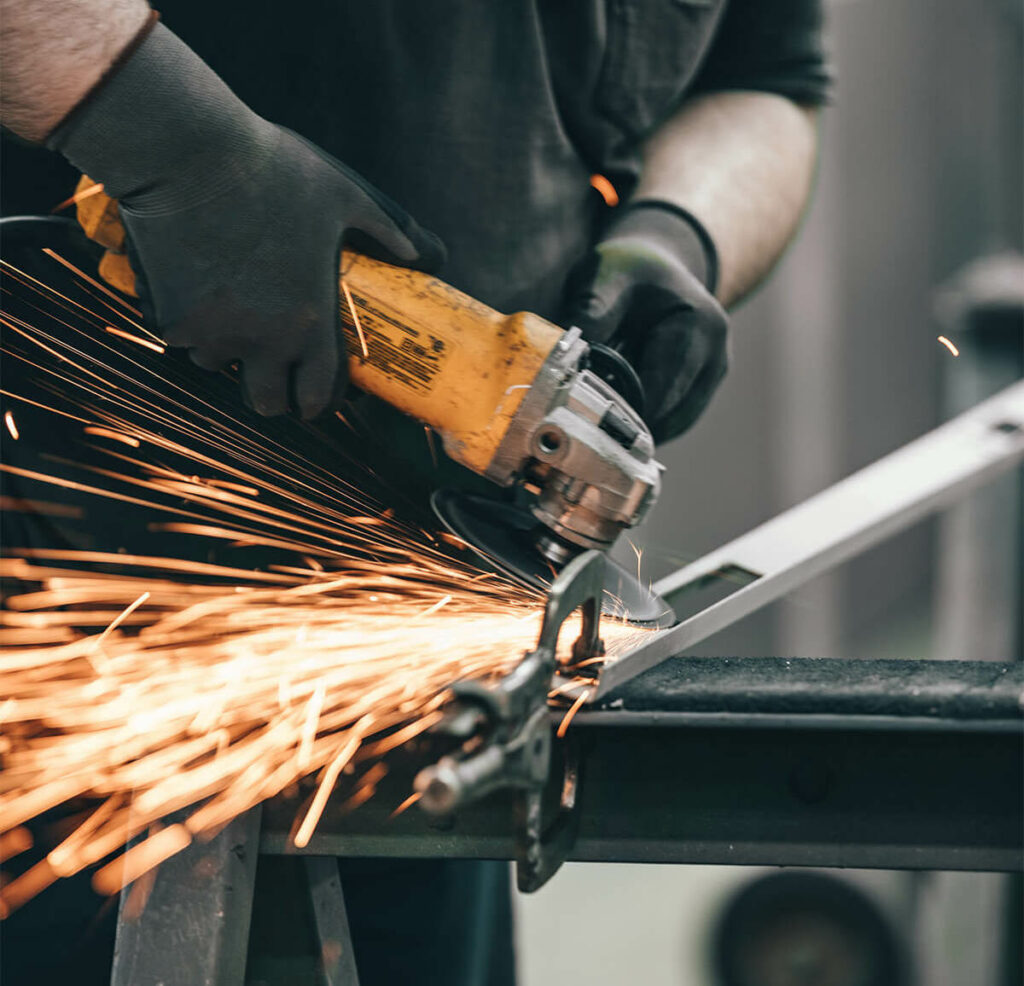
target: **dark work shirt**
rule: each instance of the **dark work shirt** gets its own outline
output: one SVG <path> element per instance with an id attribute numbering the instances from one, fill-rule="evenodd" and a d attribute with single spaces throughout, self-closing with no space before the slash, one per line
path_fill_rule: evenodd
<path id="1" fill-rule="evenodd" d="M 821 0 L 291 0 L 253 0 L 244 5 L 168 0 L 160 7 L 165 22 L 204 57 L 259 114 L 298 131 L 363 174 L 444 239 L 450 251 L 444 278 L 501 311 L 528 309 L 552 318 L 557 312 L 566 275 L 594 237 L 604 206 L 588 182 L 595 171 L 610 177 L 624 198 L 637 181 L 641 142 L 691 93 L 721 89 L 773 91 L 806 103 L 822 103 L 829 87 L 821 36 Z"/>

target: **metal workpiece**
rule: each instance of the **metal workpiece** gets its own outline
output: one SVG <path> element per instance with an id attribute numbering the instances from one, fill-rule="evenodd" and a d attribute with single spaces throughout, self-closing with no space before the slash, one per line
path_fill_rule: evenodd
<path id="1" fill-rule="evenodd" d="M 728 726 L 783 724 L 806 731 L 819 728 L 1007 733 L 1016 733 L 1024 744 L 1024 663 L 917 660 L 759 657 L 755 658 L 679 657 L 643 673 L 577 716 L 576 724 L 640 725 L 673 722 L 689 725 L 707 723 Z"/>
<path id="2" fill-rule="evenodd" d="M 666 630 L 650 634 L 630 652 L 607 663 L 589 700 L 594 703 L 629 679 L 669 657 L 684 654 L 691 646 L 931 513 L 951 504 L 964 494 L 1024 461 L 1024 385 L 1021 381 L 934 430 L 658 582 L 652 588 L 680 613 L 689 597 L 710 587 L 731 590 L 725 597 Z"/>
<path id="3" fill-rule="evenodd" d="M 539 490 L 532 510 L 536 518 L 559 537 L 579 548 L 607 549 L 622 531 L 639 523 L 659 496 L 661 467 L 654 457 L 654 443 L 648 427 L 626 399 L 595 373 L 584 367 L 589 350 L 578 329 L 569 329 L 557 343 L 522 402 L 485 475 L 500 485 L 521 482 L 533 483 Z"/>

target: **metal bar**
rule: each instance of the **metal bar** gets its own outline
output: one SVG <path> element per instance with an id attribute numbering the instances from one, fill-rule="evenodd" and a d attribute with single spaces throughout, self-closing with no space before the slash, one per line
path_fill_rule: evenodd
<path id="1" fill-rule="evenodd" d="M 647 636 L 633 651 L 607 663 L 589 700 L 591 704 L 638 674 L 685 650 L 802 584 L 908 526 L 1024 460 L 1024 383 L 1017 383 L 947 423 L 655 584 L 654 590 L 674 606 L 688 592 L 738 576 L 742 582 L 730 595 L 670 628 Z"/>
<path id="2" fill-rule="evenodd" d="M 1014 870 L 1024 866 L 1023 740 L 1018 702 L 1023 687 L 1019 672 L 964 662 L 925 662 L 913 684 L 930 694 L 937 714 L 927 729 L 907 730 L 897 709 L 898 695 L 879 717 L 868 714 L 903 662 L 914 669 L 919 662 L 793 661 L 788 675 L 777 675 L 782 659 L 681 659 L 651 673 L 678 682 L 660 711 L 643 706 L 663 689 L 664 680 L 621 692 L 624 711 L 581 712 L 573 724 L 581 754 L 580 829 L 569 860 L 985 870 Z M 479 858 L 514 858 L 511 796 L 502 791 L 464 808 L 443 824 L 414 809 L 391 819 L 392 808 L 406 796 L 419 762 L 412 756 L 407 764 L 397 759 L 374 799 L 349 814 L 331 803 L 307 850 L 320 855 Z M 261 852 L 293 853 L 288 834 L 299 804 L 279 799 L 266 804 Z M 817 702 L 818 677 L 836 664 L 838 708 L 827 722 L 823 713 L 800 714 L 800 702 Z M 726 710 L 711 720 L 699 710 L 713 700 Z M 858 676 L 878 685 L 862 696 L 855 691 Z M 905 709 L 920 723 L 917 696 L 908 696 Z M 691 688 L 709 664 L 705 687 Z M 752 676 L 764 682 L 749 701 Z M 989 674 L 987 686 L 977 667 Z"/>
<path id="3" fill-rule="evenodd" d="M 261 808 L 256 808 L 234 820 L 209 843 L 194 842 L 190 847 L 160 865 L 149 897 L 138 915 L 129 906 L 131 887 L 121 893 L 111 985 L 116 986 L 166 986 L 179 983 L 191 986 L 243 986 L 259 839 Z"/>
<path id="4" fill-rule="evenodd" d="M 320 953 L 325 986 L 359 986 L 358 976 L 337 861 L 333 856 L 306 856 L 304 861 Z"/>

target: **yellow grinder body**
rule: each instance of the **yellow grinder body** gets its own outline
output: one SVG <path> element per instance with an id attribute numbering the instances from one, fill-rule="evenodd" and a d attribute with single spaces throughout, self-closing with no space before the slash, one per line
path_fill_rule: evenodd
<path id="1" fill-rule="evenodd" d="M 431 427 L 441 436 L 447 455 L 479 474 L 486 473 L 529 389 L 564 331 L 531 313 L 501 314 L 440 280 L 423 273 L 382 263 L 346 250 L 342 256 L 340 304 L 349 357 L 350 378 L 354 384 Z"/>
<path id="2" fill-rule="evenodd" d="M 535 492 L 530 511 L 560 542 L 550 541 L 550 557 L 561 556 L 564 541 L 578 548 L 608 548 L 621 530 L 638 524 L 654 502 L 660 489 L 660 470 L 649 428 L 623 397 L 588 368 L 589 348 L 577 329 L 564 330 L 531 313 L 501 314 L 434 277 L 345 251 L 341 256 L 339 306 L 347 343 L 351 382 L 437 431 L 449 457 L 500 485 L 522 483 Z M 116 203 L 84 175 L 76 195 L 78 219 L 87 234 L 108 249 L 100 264 L 100 274 L 115 287 L 135 295 L 134 275 L 124 251 L 125 235 Z"/>

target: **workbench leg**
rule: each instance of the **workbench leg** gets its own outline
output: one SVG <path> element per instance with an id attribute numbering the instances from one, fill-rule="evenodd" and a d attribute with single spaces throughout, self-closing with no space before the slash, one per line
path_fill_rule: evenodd
<path id="1" fill-rule="evenodd" d="M 358 986 L 358 976 L 339 874 L 337 859 L 333 857 L 303 856 L 326 986 Z"/>
<path id="2" fill-rule="evenodd" d="M 258 851 L 261 810 L 257 808 L 238 818 L 208 843 L 196 842 L 158 867 L 152 890 L 140 914 L 134 914 L 135 906 L 129 904 L 131 886 L 121 891 L 111 986 L 243 986 Z"/>

